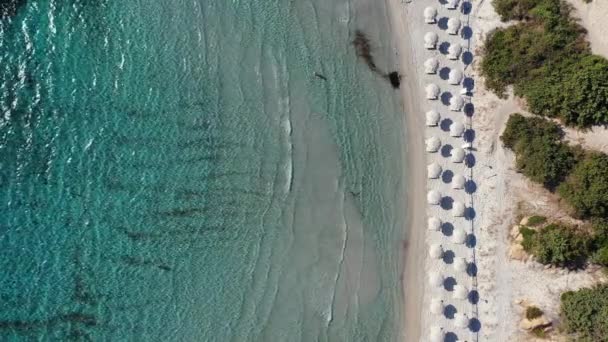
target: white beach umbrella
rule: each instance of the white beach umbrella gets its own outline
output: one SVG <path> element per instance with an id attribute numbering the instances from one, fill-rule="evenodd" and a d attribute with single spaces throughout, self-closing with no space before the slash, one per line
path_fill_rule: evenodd
<path id="1" fill-rule="evenodd" d="M 456 228 L 453 232 L 452 241 L 456 244 L 462 244 L 465 242 L 467 233 L 461 228 Z"/>
<path id="2" fill-rule="evenodd" d="M 428 84 L 425 89 L 426 93 L 426 98 L 430 100 L 436 100 L 439 96 L 440 90 L 439 86 L 433 83 L 429 84 Z"/>
<path id="3" fill-rule="evenodd" d="M 436 22 L 437 11 L 435 8 L 431 7 L 426 7 L 424 10 L 424 17 L 425 23 L 432 24 Z"/>
<path id="4" fill-rule="evenodd" d="M 438 205 L 440 202 L 442 197 L 441 195 L 438 191 L 434 190 L 430 190 L 427 194 L 427 200 L 428 204 L 434 205 Z"/>
<path id="5" fill-rule="evenodd" d="M 451 161 L 455 163 L 462 163 L 465 157 L 465 153 L 464 149 L 460 148 L 453 148 L 451 152 Z"/>
<path id="6" fill-rule="evenodd" d="M 432 163 L 427 166 L 427 174 L 429 179 L 435 179 L 440 177 L 442 171 L 442 167 L 437 163 Z"/>
<path id="7" fill-rule="evenodd" d="M 457 60 L 460 56 L 462 52 L 462 46 L 458 43 L 453 43 L 455 44 L 451 44 L 448 49 L 448 58 L 452 60 Z"/>
<path id="8" fill-rule="evenodd" d="M 455 137 L 459 137 L 463 135 L 465 130 L 465 126 L 463 123 L 459 122 L 453 122 L 450 126 L 450 136 Z"/>
<path id="9" fill-rule="evenodd" d="M 431 244 L 429 248 L 429 254 L 431 258 L 435 259 L 439 259 L 443 257 L 444 250 L 443 249 L 442 245 L 438 244 Z"/>
<path id="10" fill-rule="evenodd" d="M 466 314 L 460 313 L 456 313 L 454 319 L 454 323 L 457 327 L 462 328 L 467 328 L 469 325 L 469 319 Z"/>
<path id="11" fill-rule="evenodd" d="M 454 260 L 454 269 L 459 272 L 464 272 L 467 270 L 468 264 L 465 258 L 463 257 L 456 257 Z"/>
<path id="12" fill-rule="evenodd" d="M 460 84 L 463 78 L 463 72 L 457 69 L 451 69 L 448 76 L 448 80 L 449 84 L 453 85 L 457 85 Z"/>
<path id="13" fill-rule="evenodd" d="M 463 217 L 465 212 L 465 207 L 463 203 L 461 202 L 455 201 L 452 206 L 452 215 L 455 217 Z"/>
<path id="14" fill-rule="evenodd" d="M 464 105 L 464 99 L 460 95 L 458 96 L 453 96 L 450 100 L 450 110 L 453 111 L 461 111 Z"/>
<path id="15" fill-rule="evenodd" d="M 431 272 L 429 275 L 429 284 L 433 287 L 442 287 L 444 284 L 445 279 L 444 278 L 440 273 L 436 272 Z"/>
<path id="16" fill-rule="evenodd" d="M 465 185 L 466 181 L 466 178 L 462 175 L 456 175 L 452 178 L 452 182 L 451 182 L 453 190 L 454 189 L 463 189 Z"/>
<path id="17" fill-rule="evenodd" d="M 424 37 L 424 47 L 428 49 L 435 49 L 437 44 L 438 39 L 438 35 L 434 32 L 427 32 Z"/>
<path id="18" fill-rule="evenodd" d="M 453 297 L 456 299 L 466 299 L 468 296 L 468 290 L 465 286 L 461 285 L 456 285 L 454 286 Z"/>
<path id="19" fill-rule="evenodd" d="M 432 57 L 428 59 L 427 59 L 424 64 L 425 73 L 428 74 L 435 74 L 437 70 L 439 65 L 439 61 L 436 58 Z"/>
<path id="20" fill-rule="evenodd" d="M 448 0 L 447 5 L 446 3 L 446 8 L 452 10 L 457 8 L 459 3 L 459 0 Z"/>
<path id="21" fill-rule="evenodd" d="M 442 299 L 438 298 L 432 298 L 431 301 L 430 306 L 430 310 L 432 314 L 439 315 L 444 313 L 444 303 Z"/>
<path id="22" fill-rule="evenodd" d="M 461 21 L 457 18 L 450 18 L 448 21 L 447 26 L 447 30 L 448 34 L 453 35 L 457 35 L 461 25 Z"/>
<path id="23" fill-rule="evenodd" d="M 430 342 L 444 342 L 445 338 L 445 333 L 442 327 L 434 326 L 430 328 L 429 341 Z"/>
<path id="24" fill-rule="evenodd" d="M 441 140 L 437 137 L 433 136 L 426 140 L 425 145 L 426 143 L 426 151 L 429 152 L 434 153 L 432 152 L 437 152 L 441 146 Z"/>
<path id="25" fill-rule="evenodd" d="M 434 231 L 438 231 L 441 229 L 442 221 L 438 218 L 433 216 L 428 218 L 427 226 L 428 230 Z"/>
<path id="26" fill-rule="evenodd" d="M 431 111 L 427 111 L 425 115 L 426 117 L 426 125 L 430 127 L 435 126 L 437 126 L 439 122 L 441 117 L 439 113 L 438 112 L 434 110 L 429 110 Z"/>

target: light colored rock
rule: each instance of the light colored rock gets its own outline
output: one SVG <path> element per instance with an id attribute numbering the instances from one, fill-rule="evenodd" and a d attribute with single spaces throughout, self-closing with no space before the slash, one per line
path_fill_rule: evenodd
<path id="1" fill-rule="evenodd" d="M 549 326 L 553 323 L 543 315 L 541 315 L 541 316 L 531 320 L 529 320 L 525 318 L 521 321 L 519 327 L 524 330 L 529 331 L 530 331 L 536 328 L 545 328 Z"/>
<path id="2" fill-rule="evenodd" d="M 515 225 L 511 228 L 510 233 L 510 235 L 514 240 L 519 233 L 520 235 L 519 231 L 520 227 L 519 225 Z"/>
<path id="3" fill-rule="evenodd" d="M 530 217 L 531 216 L 526 216 L 525 218 L 524 216 L 520 222 L 520 225 L 525 226 L 528 224 Z"/>
<path id="4" fill-rule="evenodd" d="M 519 243 L 515 243 L 510 246 L 508 255 L 511 259 L 518 260 L 522 261 L 527 258 L 527 254 Z"/>

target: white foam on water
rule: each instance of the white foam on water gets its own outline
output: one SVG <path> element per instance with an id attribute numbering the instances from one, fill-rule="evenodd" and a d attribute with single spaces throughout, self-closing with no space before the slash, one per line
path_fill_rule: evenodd
<path id="1" fill-rule="evenodd" d="M 84 151 L 86 151 L 92 146 L 94 139 L 95 138 L 91 138 L 87 143 L 84 148 Z"/>
<path id="2" fill-rule="evenodd" d="M 285 178 L 285 182 L 283 188 L 284 194 L 290 193 L 291 189 L 293 177 L 293 144 L 291 140 L 292 127 L 290 117 L 286 116 L 282 123 L 284 137 L 286 149 L 286 161 L 284 166 Z"/>

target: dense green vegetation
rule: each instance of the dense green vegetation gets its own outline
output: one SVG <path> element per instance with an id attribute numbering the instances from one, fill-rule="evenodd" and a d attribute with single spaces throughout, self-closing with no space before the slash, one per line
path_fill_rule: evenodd
<path id="1" fill-rule="evenodd" d="M 608 266 L 608 225 L 602 222 L 593 224 L 589 232 L 578 227 L 573 227 L 563 224 L 552 223 L 540 228 L 538 231 L 525 226 L 521 226 L 519 231 L 523 236 L 522 246 L 526 252 L 535 256 L 538 262 L 545 264 L 550 264 L 562 267 L 575 268 L 583 267 L 587 261 L 604 266 Z"/>
<path id="2" fill-rule="evenodd" d="M 561 311 L 564 330 L 569 333 L 576 334 L 579 341 L 594 342 L 608 342 L 608 284 L 604 284 L 593 288 L 586 288 L 576 291 L 570 291 L 566 292 L 561 295 Z"/>
<path id="3" fill-rule="evenodd" d="M 520 140 L 527 139 L 534 137 L 545 137 L 555 141 L 559 140 L 563 137 L 563 133 L 559 125 L 545 119 L 536 117 L 525 117 L 520 114 L 516 113 L 510 116 L 506 127 L 501 137 L 501 140 L 506 148 L 513 149 Z"/>
<path id="4" fill-rule="evenodd" d="M 535 234 L 536 236 L 536 231 L 527 227 L 523 226 L 521 227 L 520 227 L 519 231 L 523 238 L 523 240 L 521 244 L 524 249 L 527 253 L 534 254 L 534 248 L 536 243 Z"/>
<path id="5" fill-rule="evenodd" d="M 500 95 L 504 95 L 507 86 L 513 85 L 516 95 L 524 97 L 533 113 L 546 116 L 560 118 L 564 123 L 583 127 L 608 122 L 608 61 L 601 57 L 592 55 L 585 39 L 585 31 L 570 16 L 570 7 L 562 0 L 494 0 L 494 6 L 503 20 L 524 20 L 518 24 L 496 30 L 488 36 L 485 45 L 485 55 L 481 65 L 482 72 L 486 78 L 486 85 Z"/>
<path id="6" fill-rule="evenodd" d="M 565 182 L 559 186 L 559 194 L 576 210 L 576 214 L 580 217 L 608 217 L 608 155 L 600 153 L 588 153 L 583 159 L 572 171 Z"/>
<path id="7" fill-rule="evenodd" d="M 506 147 L 513 149 L 516 155 L 516 168 L 532 180 L 542 184 L 551 190 L 563 181 L 577 162 L 578 154 L 577 149 L 571 147 L 562 141 L 562 132 L 558 125 L 541 118 L 526 118 L 518 114 L 514 114 L 510 117 L 501 139 Z"/>
<path id="8" fill-rule="evenodd" d="M 517 169 L 534 181 L 544 185 L 548 189 L 553 190 L 557 189 L 562 198 L 573 208 L 573 215 L 582 218 L 608 218 L 608 155 L 596 152 L 584 152 L 581 148 L 568 145 L 563 140 L 563 134 L 558 125 L 545 119 L 537 117 L 524 117 L 519 114 L 513 114 L 509 119 L 501 139 L 504 145 L 515 152 Z"/>
<path id="9" fill-rule="evenodd" d="M 538 231 L 534 231 L 530 229 L 524 232 L 520 230 L 524 238 L 522 245 L 527 252 L 533 254 L 540 263 L 561 266 L 565 266 L 571 268 L 577 268 L 583 266 L 592 252 L 592 238 L 586 234 L 582 233 L 571 227 L 557 224 L 551 224 L 542 228 Z"/>

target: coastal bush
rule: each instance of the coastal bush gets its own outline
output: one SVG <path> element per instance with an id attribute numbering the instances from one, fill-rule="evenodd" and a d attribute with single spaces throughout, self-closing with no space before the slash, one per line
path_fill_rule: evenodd
<path id="1" fill-rule="evenodd" d="M 529 18 L 529 14 L 530 10 L 537 6 L 541 2 L 546 0 L 494 0 L 492 3 L 496 11 L 500 16 L 502 21 L 517 20 L 521 20 Z"/>
<path id="2" fill-rule="evenodd" d="M 577 334 L 578 341 L 589 341 L 608 342 L 608 284 L 603 284 L 592 288 L 584 288 L 577 291 L 570 291 L 566 292 L 561 295 L 561 313 L 564 330 L 569 333 Z"/>
<path id="3" fill-rule="evenodd" d="M 585 55 L 574 60 L 566 60 L 557 65 L 548 65 L 543 77 L 532 80 L 521 87 L 521 93 L 525 95 L 530 110 L 537 114 L 561 119 L 565 124 L 584 127 L 608 122 L 608 82 L 608 60 L 598 56 L 590 55 Z"/>
<path id="4" fill-rule="evenodd" d="M 517 87 L 523 80 L 528 79 L 534 69 L 542 67 L 542 62 L 548 58 L 550 47 L 549 37 L 544 31 L 535 29 L 535 25 L 522 23 L 503 29 L 498 29 L 490 33 L 485 44 L 485 54 L 481 64 L 481 69 L 482 73 L 486 78 L 485 82 L 487 87 L 492 90 L 500 96 L 504 97 L 507 86 L 513 84 Z"/>
<path id="5" fill-rule="evenodd" d="M 539 317 L 543 315 L 543 311 L 537 307 L 535 306 L 530 306 L 526 308 L 526 310 L 525 315 L 528 320 L 531 320 Z"/>
<path id="6" fill-rule="evenodd" d="M 486 79 L 486 86 L 500 96 L 504 96 L 508 85 L 513 85 L 515 94 L 525 98 L 532 113 L 558 118 L 568 125 L 584 127 L 608 122 L 608 83 L 604 81 L 608 78 L 608 59 L 591 54 L 588 43 L 585 39 L 585 31 L 570 15 L 571 7 L 562 0 L 495 0 L 493 4 L 503 20 L 519 19 L 524 21 L 506 28 L 497 29 L 488 35 L 485 44 L 485 55 L 481 63 L 481 71 Z"/>
<path id="7" fill-rule="evenodd" d="M 603 266 L 608 266 L 608 221 L 605 219 L 593 219 L 593 244 L 594 252 L 591 259 L 592 262 Z"/>
<path id="8" fill-rule="evenodd" d="M 522 246 L 525 251 L 532 254 L 535 242 L 535 237 L 536 231 L 527 227 L 523 226 L 519 228 L 520 235 L 521 234 L 523 239 L 521 243 Z"/>
<path id="9" fill-rule="evenodd" d="M 504 131 L 500 138 L 504 146 L 508 148 L 513 149 L 519 140 L 535 137 L 546 137 L 551 140 L 558 141 L 563 137 L 563 132 L 557 124 L 548 120 L 538 117 L 525 117 L 518 113 L 514 113 L 509 117 Z"/>
<path id="10" fill-rule="evenodd" d="M 553 189 L 564 180 L 576 162 L 575 154 L 572 148 L 566 144 L 561 142 L 556 142 L 549 138 L 545 137 L 534 137 L 529 139 L 523 139 L 519 141 L 514 150 L 516 154 L 516 167 L 531 180 L 544 185 L 547 189 Z"/>
<path id="11" fill-rule="evenodd" d="M 515 19 L 523 16 L 531 20 L 495 30 L 487 38 L 485 44 L 485 54 L 481 64 L 481 70 L 486 79 L 486 85 L 499 95 L 503 95 L 507 85 L 515 85 L 515 94 L 526 97 L 525 90 L 527 84 L 534 80 L 534 89 L 540 90 L 541 85 L 552 86 L 546 79 L 548 73 L 560 65 L 570 65 L 566 61 L 575 61 L 579 54 L 589 53 L 588 45 L 584 39 L 584 30 L 569 16 L 570 7 L 560 0 L 499 0 L 494 3 L 510 8 L 515 12 L 522 11 L 526 14 L 505 13 L 505 18 Z M 546 89 L 555 91 L 555 86 Z"/>
<path id="12" fill-rule="evenodd" d="M 590 217 L 595 217 L 604 218 L 608 217 L 608 155 L 600 153 L 588 153 L 583 160 L 576 165 L 566 181 L 559 186 L 558 190 L 560 194 L 574 209 L 577 216 L 585 218 Z"/>
<path id="13" fill-rule="evenodd" d="M 501 139 L 506 147 L 513 149 L 516 155 L 516 168 L 532 180 L 542 184 L 551 190 L 564 180 L 577 161 L 578 156 L 575 149 L 561 141 L 563 134 L 558 125 L 545 119 L 536 117 L 526 118 L 519 114 L 515 114 L 510 116 Z"/>
<path id="14" fill-rule="evenodd" d="M 532 253 L 541 264 L 550 264 L 558 266 L 577 267 L 581 267 L 588 258 L 591 244 L 591 239 L 587 234 L 579 232 L 573 228 L 557 224 L 551 224 L 539 230 L 533 237 L 532 248 Z"/>
<path id="15" fill-rule="evenodd" d="M 608 246 L 603 246 L 593 254 L 591 261 L 596 264 L 604 266 L 608 266 Z"/>
<path id="16" fill-rule="evenodd" d="M 598 56 L 589 55 L 582 58 L 576 63 L 570 66 L 570 68 L 565 74 L 564 80 L 559 86 L 562 90 L 558 92 L 561 97 L 559 105 L 556 109 L 558 115 L 566 124 L 585 127 L 595 124 L 602 124 L 608 122 L 608 60 Z"/>
<path id="17" fill-rule="evenodd" d="M 527 221 L 527 225 L 534 227 L 544 223 L 548 220 L 547 219 L 545 216 L 535 215 L 530 217 L 529 217 Z"/>

